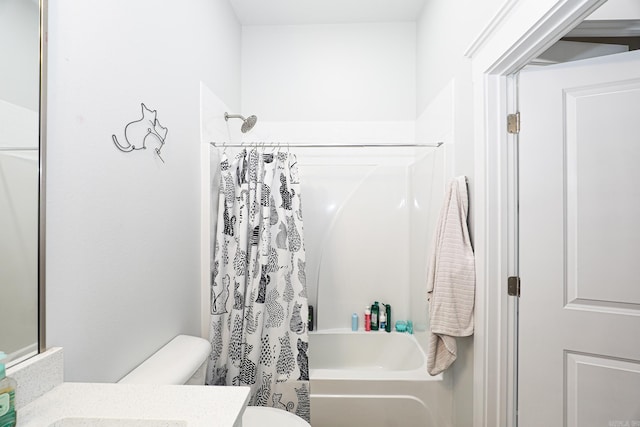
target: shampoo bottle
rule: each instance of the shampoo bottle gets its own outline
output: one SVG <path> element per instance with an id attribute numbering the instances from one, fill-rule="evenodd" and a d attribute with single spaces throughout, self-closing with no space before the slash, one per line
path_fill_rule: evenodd
<path id="1" fill-rule="evenodd" d="M 17 425 L 17 416 L 15 408 L 15 392 L 17 384 L 12 378 L 6 377 L 5 366 L 1 361 L 1 359 L 7 358 L 4 352 L 0 352 L 0 426 L 13 427 Z"/>
<path id="2" fill-rule="evenodd" d="M 386 328 L 387 320 L 385 311 L 381 311 L 380 316 L 379 329 L 382 330 L 386 330 Z"/>
<path id="3" fill-rule="evenodd" d="M 390 333 L 391 331 L 391 326 L 392 322 L 391 317 L 391 306 L 388 304 L 385 305 L 386 316 L 386 320 L 385 331 Z"/>
<path id="4" fill-rule="evenodd" d="M 351 328 L 352 331 L 357 331 L 358 329 L 358 314 L 354 312 L 352 315 Z"/>
<path id="5" fill-rule="evenodd" d="M 370 331 L 371 329 L 371 312 L 369 307 L 368 306 L 365 308 L 364 321 L 364 325 L 365 331 Z"/>
<path id="6" fill-rule="evenodd" d="M 371 330 L 375 331 L 379 330 L 379 305 L 378 301 L 375 301 L 371 308 Z"/>

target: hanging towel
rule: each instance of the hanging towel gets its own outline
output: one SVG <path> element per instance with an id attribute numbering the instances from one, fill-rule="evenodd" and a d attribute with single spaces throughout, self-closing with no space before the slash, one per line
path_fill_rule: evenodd
<path id="1" fill-rule="evenodd" d="M 429 304 L 430 335 L 427 359 L 427 369 L 430 375 L 436 375 L 449 367 L 457 358 L 457 348 L 455 338 L 472 335 L 474 330 L 475 268 L 474 256 L 467 225 L 468 201 L 466 177 L 460 176 L 452 180 L 449 184 L 444 204 L 441 210 L 434 238 L 434 245 L 429 264 L 427 279 L 427 296 Z"/>

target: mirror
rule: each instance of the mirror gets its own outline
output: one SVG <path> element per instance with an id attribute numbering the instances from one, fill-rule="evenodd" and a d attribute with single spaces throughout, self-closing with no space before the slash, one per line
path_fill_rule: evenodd
<path id="1" fill-rule="evenodd" d="M 39 0 L 0 0 L 0 57 L 2 61 L 0 74 L 0 350 L 6 352 L 9 358 L 7 363 L 13 364 L 39 352 L 39 334 L 44 330 L 39 328 L 39 294 L 44 289 L 39 286 L 43 259 L 38 251 L 44 250 L 44 245 L 39 244 L 42 235 L 40 231 L 44 218 L 39 209 L 43 195 L 39 191 L 41 187 L 41 117 L 40 113 L 41 73 L 41 26 L 41 6 Z"/>

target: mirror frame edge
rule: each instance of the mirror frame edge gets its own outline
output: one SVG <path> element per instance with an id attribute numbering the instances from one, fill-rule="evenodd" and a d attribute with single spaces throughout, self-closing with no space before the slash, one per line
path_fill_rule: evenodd
<path id="1" fill-rule="evenodd" d="M 47 117 L 46 113 L 47 101 L 47 74 L 48 18 L 48 7 L 47 0 L 39 0 L 40 12 L 40 65 L 39 136 L 39 178 L 38 247 L 38 353 L 46 352 L 46 290 L 45 283 L 46 261 L 46 172 L 46 131 Z"/>

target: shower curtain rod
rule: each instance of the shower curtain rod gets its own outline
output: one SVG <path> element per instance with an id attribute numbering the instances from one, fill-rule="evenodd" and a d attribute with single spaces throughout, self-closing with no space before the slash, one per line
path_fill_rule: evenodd
<path id="1" fill-rule="evenodd" d="M 395 148 L 400 147 L 404 148 L 411 147 L 428 147 L 437 148 L 444 144 L 443 142 L 438 142 L 430 144 L 426 143 L 403 143 L 399 144 L 387 143 L 364 143 L 358 144 L 346 143 L 335 143 L 321 144 L 311 143 L 307 144 L 303 143 L 273 142 L 259 142 L 227 143 L 225 142 L 221 143 L 211 142 L 211 145 L 218 147 L 236 147 L 241 148 L 257 146 L 258 147 L 278 147 L 285 148 L 289 147 L 304 148 L 361 148 L 378 147 Z"/>

